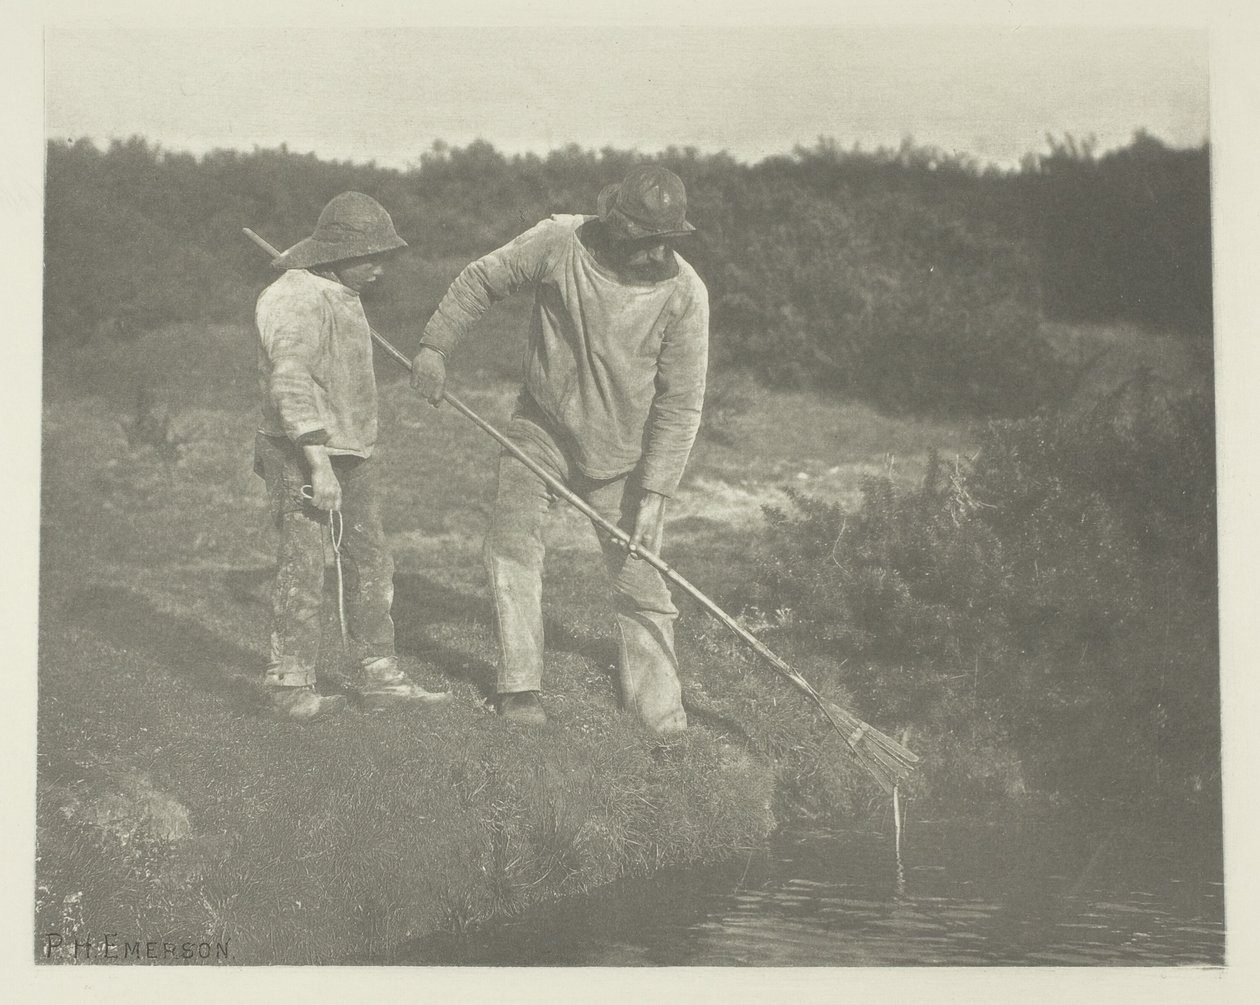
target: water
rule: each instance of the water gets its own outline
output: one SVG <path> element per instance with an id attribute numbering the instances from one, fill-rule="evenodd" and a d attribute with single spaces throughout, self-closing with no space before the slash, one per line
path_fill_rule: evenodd
<path id="1" fill-rule="evenodd" d="M 721 867 L 666 874 L 539 910 L 466 938 L 438 937 L 406 948 L 402 961 L 423 964 L 587 966 L 1106 965 L 1220 965 L 1224 954 L 1224 909 L 1219 832 L 1136 824 L 1105 826 L 1066 819 L 916 820 L 911 813 L 905 834 L 901 870 L 896 865 L 890 829 L 820 830 L 795 826 L 778 835 L 768 848 Z"/>

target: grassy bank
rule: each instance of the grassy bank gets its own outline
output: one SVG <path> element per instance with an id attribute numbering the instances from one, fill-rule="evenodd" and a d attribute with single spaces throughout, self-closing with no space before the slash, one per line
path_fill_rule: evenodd
<path id="1" fill-rule="evenodd" d="M 761 842 L 791 799 L 842 813 L 869 802 L 874 793 L 801 698 L 752 662 L 725 630 L 691 609 L 678 628 L 684 692 L 693 729 L 663 742 L 618 712 L 601 558 L 587 523 L 560 510 L 551 521 L 547 575 L 548 705 L 555 723 L 539 733 L 505 726 L 482 707 L 493 686 L 495 646 L 478 553 L 493 489 L 494 444 L 450 409 L 430 410 L 392 373 L 381 371 L 386 528 L 397 562 L 395 613 L 400 651 L 424 681 L 451 688 L 457 700 L 441 710 L 348 716 L 303 727 L 262 718 L 251 679 L 261 667 L 274 540 L 249 454 L 254 423 L 252 334 L 244 327 L 187 324 L 141 337 L 50 353 L 46 359 L 41 581 L 37 931 L 174 942 L 229 941 L 234 962 L 303 962 L 382 954 L 394 943 L 435 931 L 457 931 L 495 916 L 663 867 L 722 859 Z M 769 394 L 736 377 L 716 383 L 711 419 L 672 514 L 666 554 L 719 600 L 749 570 L 763 506 L 789 482 L 852 498 L 863 473 L 880 468 L 889 449 L 906 450 L 903 466 L 912 475 L 927 445 L 957 449 L 958 430 L 886 420 L 859 406 L 826 404 L 805 393 Z M 497 312 L 482 343 L 470 345 L 453 374 L 463 397 L 494 422 L 510 414 L 520 302 Z M 323 673 L 332 681 L 341 670 L 330 603 Z M 448 269 L 427 277 L 436 288 Z"/>
<path id="2" fill-rule="evenodd" d="M 477 519 L 477 506 L 449 520 L 443 511 L 414 521 L 392 492 L 400 649 L 424 677 L 454 690 L 454 707 L 423 713 L 359 714 L 305 728 L 260 718 L 250 676 L 259 670 L 270 563 L 265 518 L 241 452 L 250 423 L 211 409 L 186 413 L 193 427 L 170 461 L 151 447 L 128 449 L 117 424 L 100 421 L 99 398 L 75 406 L 60 401 L 49 408 L 40 680 L 40 929 L 152 934 L 179 943 L 203 933 L 231 940 L 238 962 L 336 960 L 440 927 L 459 929 L 481 919 L 657 867 L 720 857 L 759 841 L 771 828 L 772 766 L 704 728 L 662 743 L 617 712 L 609 667 L 610 642 L 595 612 L 553 617 L 550 701 L 556 724 L 538 733 L 505 726 L 480 706 L 492 684 L 493 643 L 471 538 L 458 528 Z M 434 465 L 454 494 L 465 491 L 458 465 Z M 562 559 L 554 575 L 594 577 L 587 563 Z M 329 680 L 340 671 L 334 643 L 322 669 Z"/>

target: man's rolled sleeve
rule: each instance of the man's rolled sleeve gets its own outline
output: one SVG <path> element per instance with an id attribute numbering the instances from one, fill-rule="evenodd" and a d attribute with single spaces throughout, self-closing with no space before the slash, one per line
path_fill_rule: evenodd
<path id="1" fill-rule="evenodd" d="M 268 380 L 268 395 L 279 416 L 286 435 L 295 442 L 303 445 L 327 442 L 326 422 L 320 411 L 315 392 L 314 368 L 319 357 L 324 320 L 320 303 L 309 298 L 287 299 L 260 303 L 257 319 L 263 348 L 270 362 L 271 370 Z"/>
<path id="2" fill-rule="evenodd" d="M 671 497 L 677 489 L 700 425 L 706 380 L 708 347 L 708 294 L 702 284 L 693 290 L 684 311 L 667 329 L 658 358 L 655 395 L 648 420 L 648 435 L 641 473 L 641 484 L 644 489 Z"/>

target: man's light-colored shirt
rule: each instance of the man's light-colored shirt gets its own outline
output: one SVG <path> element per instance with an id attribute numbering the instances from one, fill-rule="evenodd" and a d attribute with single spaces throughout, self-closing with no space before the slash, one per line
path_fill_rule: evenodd
<path id="1" fill-rule="evenodd" d="M 596 480 L 619 476 L 639 466 L 642 487 L 668 496 L 675 492 L 698 430 L 704 394 L 708 344 L 708 294 L 695 270 L 676 254 L 677 272 L 672 278 L 643 283 L 623 281 L 599 263 L 579 239 L 577 230 L 589 217 L 560 214 L 542 222 L 504 246 L 467 266 L 452 284 L 427 325 L 422 342 L 449 353 L 491 304 L 531 284 L 536 290 L 526 358 L 525 389 L 550 423 L 566 438 L 580 472 Z"/>

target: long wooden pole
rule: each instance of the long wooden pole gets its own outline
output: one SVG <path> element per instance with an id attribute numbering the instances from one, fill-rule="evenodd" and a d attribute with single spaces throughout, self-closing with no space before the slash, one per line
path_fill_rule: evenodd
<path id="1" fill-rule="evenodd" d="M 597 528 L 615 540 L 631 554 L 652 566 L 670 581 L 684 590 L 706 610 L 740 637 L 778 673 L 793 684 L 815 703 L 856 754 L 855 733 L 846 731 L 835 715 L 837 706 L 823 698 L 811 684 L 701 591 L 651 550 L 633 544 L 627 533 L 601 516 L 582 499 L 533 460 L 504 435 L 451 392 L 444 390 L 443 399 L 490 436 L 546 483 L 550 489 L 588 518 Z M 385 354 L 409 372 L 413 369 L 411 360 L 374 329 L 370 329 L 372 338 Z M 249 228 L 244 228 L 245 235 L 274 259 L 281 253 Z M 859 736 L 867 731 L 868 727 L 857 732 Z"/>

